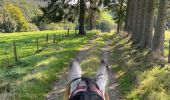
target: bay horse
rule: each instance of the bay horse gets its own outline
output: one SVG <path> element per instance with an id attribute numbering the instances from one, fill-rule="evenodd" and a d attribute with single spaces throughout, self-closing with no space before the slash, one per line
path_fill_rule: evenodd
<path id="1" fill-rule="evenodd" d="M 107 84 L 108 86 L 109 74 L 109 69 L 107 64 L 106 61 L 102 60 L 101 61 L 100 67 L 98 69 L 95 78 L 82 77 L 82 70 L 80 66 L 79 61 L 78 59 L 74 59 L 70 66 L 68 73 L 68 78 L 69 82 L 65 91 L 64 96 L 64 100 L 109 100 L 109 98 L 108 94 L 106 90 Z"/>

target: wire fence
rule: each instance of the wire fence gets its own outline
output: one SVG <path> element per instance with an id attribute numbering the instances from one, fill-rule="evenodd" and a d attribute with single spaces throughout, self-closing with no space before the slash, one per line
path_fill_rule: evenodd
<path id="1" fill-rule="evenodd" d="M 70 31 L 68 28 L 68 30 L 62 33 L 47 34 L 31 36 L 32 37 L 28 36 L 27 38 L 20 39 L 10 42 L 5 42 L 1 41 L 0 47 L 0 66 L 7 68 L 10 67 L 14 66 L 15 64 L 19 64 L 20 62 L 20 58 L 22 58 L 33 55 L 42 51 L 46 48 L 48 48 L 48 45 L 51 44 L 58 43 L 64 40 L 64 39 L 73 37 L 77 36 L 77 30 L 73 31 Z"/>

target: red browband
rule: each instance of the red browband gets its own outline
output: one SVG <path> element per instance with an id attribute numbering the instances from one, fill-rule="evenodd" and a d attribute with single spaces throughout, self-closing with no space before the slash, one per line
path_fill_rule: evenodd
<path id="1" fill-rule="evenodd" d="M 74 95 L 79 92 L 84 91 L 88 90 L 87 89 L 87 87 L 85 86 L 80 86 L 78 85 L 76 89 L 77 90 L 74 90 L 71 94 L 70 92 L 70 97 Z M 102 92 L 101 90 L 100 92 L 100 90 L 95 87 L 97 86 L 93 86 L 89 88 L 94 91 L 98 94 L 98 95 L 102 97 L 102 100 L 104 100 L 104 96 Z"/>

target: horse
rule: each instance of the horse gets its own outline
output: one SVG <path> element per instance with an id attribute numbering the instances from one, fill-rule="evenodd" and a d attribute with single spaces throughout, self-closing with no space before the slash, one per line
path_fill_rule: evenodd
<path id="1" fill-rule="evenodd" d="M 69 84 L 68 82 L 67 87 L 64 94 L 64 100 L 109 100 L 109 98 L 108 94 L 106 90 L 106 86 L 107 88 L 109 81 L 108 83 L 109 77 L 109 68 L 105 60 L 101 60 L 101 62 L 100 66 L 97 71 L 96 74 L 95 78 L 82 77 L 82 70 L 80 66 L 79 61 L 78 59 L 74 59 L 72 63 L 70 65 L 68 73 L 68 78 Z"/>

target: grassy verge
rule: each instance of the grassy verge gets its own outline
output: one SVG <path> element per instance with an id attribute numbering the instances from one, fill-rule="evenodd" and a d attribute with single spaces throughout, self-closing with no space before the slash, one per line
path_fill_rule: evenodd
<path id="1" fill-rule="evenodd" d="M 115 34 L 114 34 L 112 38 L 113 38 L 112 43 L 112 48 L 110 57 L 113 63 L 112 67 L 112 71 L 118 75 L 119 88 L 121 95 L 122 93 L 122 98 L 130 100 L 169 100 L 170 98 L 170 69 L 169 65 L 165 65 L 165 67 L 161 67 L 163 65 L 156 61 L 152 60 L 149 59 L 146 55 L 148 51 L 140 51 L 132 47 L 131 46 L 131 41 L 128 41 L 129 37 L 122 36 Z M 166 35 L 166 39 L 167 39 L 169 35 Z M 165 43 L 167 48 L 167 40 Z M 167 49 L 165 51 L 167 54 Z"/>
<path id="2" fill-rule="evenodd" d="M 164 42 L 165 47 L 165 51 L 164 51 L 167 56 L 169 52 L 168 48 L 169 50 L 169 45 L 170 35 L 170 31 L 166 31 L 165 36 L 165 44 Z"/>
<path id="3" fill-rule="evenodd" d="M 0 68 L 0 84 L 8 83 L 8 87 L 6 87 L 8 91 L 9 92 L 5 93 L 1 91 L 0 94 L 0 99 L 29 100 L 43 100 L 47 93 L 51 90 L 53 83 L 67 66 L 70 60 L 71 59 L 75 57 L 77 53 L 87 42 L 93 35 L 93 33 L 97 33 L 95 32 L 88 32 L 88 36 L 71 36 L 66 38 L 61 41 L 57 41 L 57 43 L 52 43 L 51 39 L 48 44 L 44 47 L 45 42 L 43 37 L 48 33 L 49 34 L 54 34 L 54 33 L 58 34 L 64 32 L 62 31 L 47 31 L 45 32 L 31 32 L 27 33 L 5 34 L 0 34 L 1 39 L 0 42 L 3 43 L 10 44 L 13 40 L 17 41 L 18 51 L 23 56 L 19 55 L 20 59 L 20 64 L 14 64 L 12 61 L 12 65 L 10 67 L 2 66 Z M 36 48 L 34 43 L 35 39 L 36 36 L 41 37 L 40 41 L 41 45 L 40 47 L 42 48 L 41 52 L 36 52 Z M 12 50 L 6 49 L 7 50 L 9 50 L 9 54 L 3 56 L 2 58 L 8 56 L 7 58 L 12 59 L 13 55 L 11 54 Z M 1 44 L 0 47 L 6 46 L 5 44 Z M 7 46 L 11 49 L 13 47 Z M 73 31 L 70 33 L 73 34 Z M 29 43 L 33 43 L 34 44 L 29 44 Z"/>

